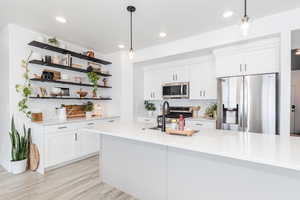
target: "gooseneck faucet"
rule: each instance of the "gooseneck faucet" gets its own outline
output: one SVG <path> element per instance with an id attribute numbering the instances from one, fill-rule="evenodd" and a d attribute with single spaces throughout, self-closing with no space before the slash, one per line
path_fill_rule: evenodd
<path id="1" fill-rule="evenodd" d="M 168 101 L 164 101 L 162 108 L 162 125 L 161 130 L 162 132 L 166 132 L 166 115 L 168 114 L 169 110 L 169 103 Z"/>

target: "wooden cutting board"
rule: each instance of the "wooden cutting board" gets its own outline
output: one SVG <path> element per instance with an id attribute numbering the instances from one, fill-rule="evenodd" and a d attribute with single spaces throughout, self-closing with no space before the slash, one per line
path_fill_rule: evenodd
<path id="1" fill-rule="evenodd" d="M 166 129 L 166 133 L 171 135 L 175 135 L 188 136 L 192 136 L 199 131 L 193 130 L 185 130 L 183 131 L 170 129 Z"/>
<path id="2" fill-rule="evenodd" d="M 37 170 L 37 169 L 39 165 L 40 160 L 40 156 L 39 152 L 38 147 L 37 145 L 32 143 L 32 139 L 30 134 L 29 137 L 29 146 L 30 144 L 29 151 L 28 168 L 33 171 Z"/>

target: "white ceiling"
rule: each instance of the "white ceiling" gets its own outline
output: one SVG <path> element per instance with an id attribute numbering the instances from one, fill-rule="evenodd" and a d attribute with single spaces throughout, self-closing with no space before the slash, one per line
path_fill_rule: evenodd
<path id="1" fill-rule="evenodd" d="M 1 0 L 0 15 L 0 27 L 7 23 L 15 23 L 50 35 L 54 35 L 61 39 L 80 44 L 97 50 L 104 53 L 110 53 L 118 50 L 118 44 L 125 44 L 128 49 L 129 40 L 129 16 L 126 10 L 127 5 L 132 4 L 136 6 L 137 10 L 134 16 L 134 44 L 135 48 L 143 48 L 157 44 L 178 39 L 238 23 L 243 10 L 243 0 L 137 0 L 133 1 L 119 0 Z M 295 8 L 300 6 L 300 0 L 248 0 L 250 17 L 256 18 Z M 232 10 L 236 13 L 231 19 L 222 19 L 222 13 L 227 10 Z M 65 24 L 61 24 L 55 21 L 55 16 L 64 16 L 69 22 Z M 165 39 L 158 38 L 158 34 L 163 31 L 169 34 Z"/>

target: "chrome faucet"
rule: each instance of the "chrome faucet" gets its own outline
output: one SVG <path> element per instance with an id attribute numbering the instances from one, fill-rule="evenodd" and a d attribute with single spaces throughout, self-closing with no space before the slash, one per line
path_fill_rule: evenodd
<path id="1" fill-rule="evenodd" d="M 162 123 L 161 130 L 162 132 L 166 132 L 166 114 L 168 114 L 169 110 L 169 103 L 168 101 L 164 101 L 162 108 Z"/>

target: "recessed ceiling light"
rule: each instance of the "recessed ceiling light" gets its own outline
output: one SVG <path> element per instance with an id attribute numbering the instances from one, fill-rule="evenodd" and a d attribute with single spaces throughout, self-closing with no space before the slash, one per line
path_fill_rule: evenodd
<path id="1" fill-rule="evenodd" d="M 167 33 L 163 32 L 162 32 L 158 35 L 162 38 L 163 38 L 167 36 Z"/>
<path id="2" fill-rule="evenodd" d="M 232 12 L 234 11 L 226 11 L 223 13 L 223 17 L 226 18 L 232 17 L 234 13 Z"/>
<path id="3" fill-rule="evenodd" d="M 68 21 L 63 17 L 58 16 L 57 18 L 56 16 L 56 21 L 57 21 L 61 23 L 66 23 Z"/>
<path id="4" fill-rule="evenodd" d="M 121 49 L 125 48 L 125 45 L 121 44 L 117 46 Z"/>

